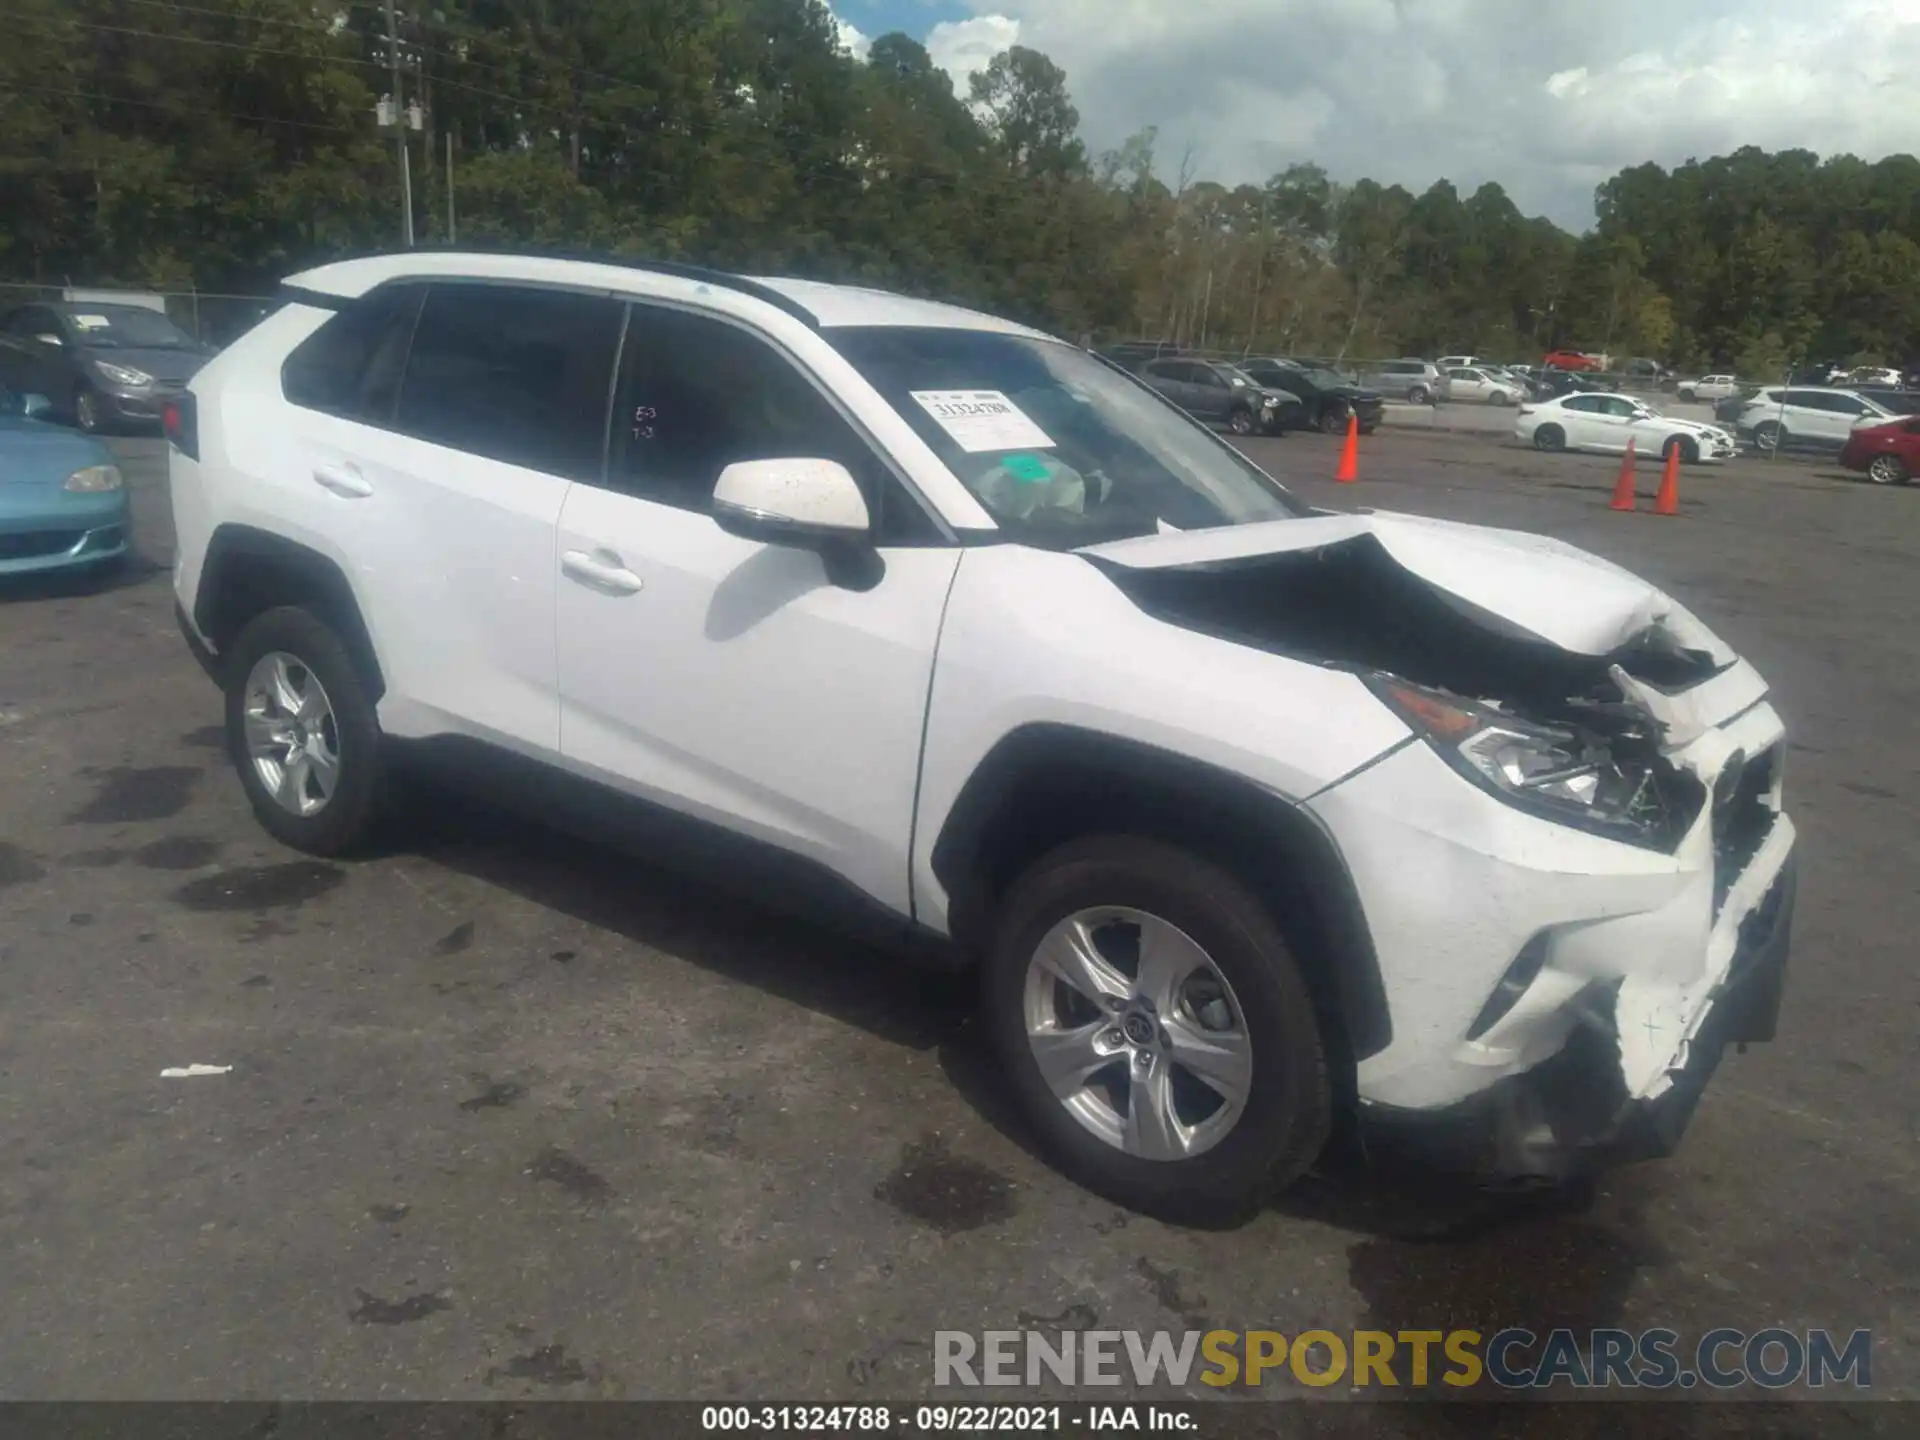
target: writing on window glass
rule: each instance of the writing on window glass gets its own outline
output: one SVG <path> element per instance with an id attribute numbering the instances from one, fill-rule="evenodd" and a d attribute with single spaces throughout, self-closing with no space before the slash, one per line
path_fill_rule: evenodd
<path id="1" fill-rule="evenodd" d="M 651 406 L 642 405 L 634 407 L 631 430 L 632 438 L 636 440 L 650 440 L 655 438 L 655 422 L 659 419 L 657 409 Z"/>

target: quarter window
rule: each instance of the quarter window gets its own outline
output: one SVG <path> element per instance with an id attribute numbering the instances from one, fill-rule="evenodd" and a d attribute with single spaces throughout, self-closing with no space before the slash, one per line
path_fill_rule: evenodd
<path id="1" fill-rule="evenodd" d="M 378 288 L 326 322 L 290 353 L 281 370 L 284 397 L 293 405 L 383 426 L 391 424 L 408 345 L 425 287 L 417 284 L 395 284 Z"/>
<path id="2" fill-rule="evenodd" d="M 450 448 L 566 478 L 597 481 L 602 473 L 609 389 L 622 320 L 622 305 L 608 296 L 483 283 L 433 283 L 417 322 L 398 405 L 397 426 L 405 433 Z"/>

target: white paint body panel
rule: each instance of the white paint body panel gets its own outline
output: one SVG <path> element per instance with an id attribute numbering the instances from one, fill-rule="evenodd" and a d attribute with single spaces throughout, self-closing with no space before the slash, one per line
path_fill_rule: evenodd
<path id="1" fill-rule="evenodd" d="M 902 915 L 909 913 L 908 858 L 926 702 L 947 591 L 962 554 L 957 548 L 884 550 L 885 577 L 873 591 L 855 592 L 829 584 L 821 558 L 808 551 L 763 545 L 728 535 L 708 516 L 583 485 L 573 487 L 560 522 L 560 548 L 596 552 L 641 578 L 645 588 L 622 596 L 563 580 L 558 605 L 561 748 L 570 766 L 627 791 L 807 856 Z"/>
<path id="2" fill-rule="evenodd" d="M 886 550 L 884 579 L 867 592 L 832 585 L 818 555 L 730 537 L 709 516 L 530 472 L 290 407 L 279 394 L 279 361 L 328 317 L 294 303 L 199 372 L 201 461 L 172 456 L 176 594 L 191 613 L 211 533 L 221 522 L 253 525 L 314 549 L 348 576 L 389 684 L 379 717 L 391 734 L 475 734 L 816 861 L 896 914 L 944 931 L 949 899 L 931 865 L 932 847 L 968 780 L 1003 739 L 1032 724 L 1066 725 L 1155 747 L 1219 768 L 1311 813 L 1350 867 L 1384 979 L 1394 1038 L 1358 1070 L 1362 1100 L 1417 1109 L 1444 1106 L 1553 1055 L 1573 1024 L 1570 1002 L 1593 979 L 1617 980 L 1622 1075 L 1632 1094 L 1657 1095 L 1713 1001 L 1740 925 L 1788 859 L 1794 832 L 1782 813 L 1716 916 L 1707 819 L 1670 855 L 1629 846 L 1525 814 L 1460 777 L 1352 674 L 1205 636 L 1146 615 L 1087 557 L 1002 544 Z M 1757 754 L 1781 739 L 1761 678 L 1669 595 L 1596 557 L 1541 537 L 1376 512 L 1153 536 L 1092 549 L 1107 564 L 1156 569 L 1326 546 L 1364 535 L 1484 625 L 1599 657 L 1655 623 L 1723 667 L 1712 680 L 1676 696 L 1625 685 L 1666 728 L 1666 754 L 1710 784 L 1734 753 Z M 690 277 L 546 259 L 424 253 L 340 263 L 294 278 L 302 288 L 352 298 L 395 276 L 480 276 L 589 289 L 698 310 L 751 328 L 813 378 L 955 531 L 992 530 L 990 514 L 817 330 L 769 299 Z M 938 325 L 1046 337 L 963 309 L 807 282 L 766 281 L 828 324 Z M 1552 933 L 1546 966 L 1512 1011 L 1474 1042 L 1463 1035 L 1521 946 L 1543 929 Z M 315 482 L 314 469 L 352 465 L 367 491 L 353 497 Z"/>

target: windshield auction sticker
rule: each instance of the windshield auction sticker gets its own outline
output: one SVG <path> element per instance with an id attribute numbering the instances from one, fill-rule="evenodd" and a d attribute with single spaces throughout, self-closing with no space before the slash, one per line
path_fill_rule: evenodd
<path id="1" fill-rule="evenodd" d="M 999 391 L 913 391 L 910 395 L 966 453 L 1054 448 L 1054 442 L 1023 412 Z"/>

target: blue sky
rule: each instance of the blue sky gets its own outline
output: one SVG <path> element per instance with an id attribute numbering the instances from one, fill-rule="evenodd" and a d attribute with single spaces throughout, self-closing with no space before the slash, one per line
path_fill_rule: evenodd
<path id="1" fill-rule="evenodd" d="M 1592 223 L 1594 186 L 1623 168 L 1651 161 L 1667 167 L 1749 145 L 1877 157 L 1920 150 L 1920 112 L 1908 98 L 1920 64 L 1920 0 L 1607 0 L 1604 16 L 1570 0 L 906 0 L 828 0 L 851 46 L 896 29 L 921 40 L 964 95 L 966 76 L 1013 42 L 1042 51 L 1065 70 L 1087 145 L 1098 154 L 1145 127 L 1156 127 L 1160 176 L 1257 183 L 1295 161 L 1316 161 L 1342 182 L 1368 176 L 1421 191 L 1444 177 L 1466 193 L 1487 180 L 1501 184 L 1522 209 L 1582 230 Z"/>

